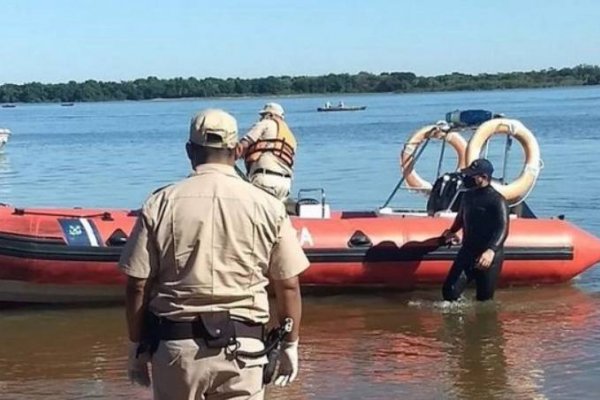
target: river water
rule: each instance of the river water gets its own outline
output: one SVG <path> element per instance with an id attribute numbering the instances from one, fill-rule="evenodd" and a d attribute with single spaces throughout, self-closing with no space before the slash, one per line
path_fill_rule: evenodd
<path id="1" fill-rule="evenodd" d="M 598 399 L 600 390 L 600 271 L 596 266 L 566 285 L 499 290 L 493 303 L 475 304 L 470 290 L 463 301 L 451 306 L 440 302 L 440 292 L 346 294 L 306 297 L 301 342 L 301 370 L 298 380 L 288 389 L 268 389 L 268 399 Z M 398 157 L 402 144 L 415 129 L 442 118 L 446 112 L 458 108 L 486 108 L 519 119 L 535 133 L 541 146 L 544 168 L 528 203 L 539 216 L 563 215 L 576 224 L 600 237 L 600 191 L 597 174 L 600 164 L 597 153 L 600 148 L 600 87 L 558 89 L 392 95 L 343 96 L 346 105 L 367 105 L 366 111 L 347 113 L 316 113 L 315 108 L 328 100 L 335 103 L 339 97 L 301 97 L 276 99 L 284 105 L 290 126 L 297 134 L 300 144 L 294 188 L 323 187 L 333 208 L 359 210 L 380 207 L 399 179 Z M 191 114 L 204 107 L 223 107 L 237 116 L 241 130 L 247 129 L 256 118 L 258 109 L 271 98 L 251 98 L 75 104 L 72 108 L 52 104 L 24 105 L 0 110 L 0 127 L 10 128 L 14 133 L 0 156 L 0 201 L 21 206 L 138 207 L 151 190 L 186 175 L 189 169 L 183 147 Z M 31 307 L 0 311 L 0 399 L 87 399 L 152 398 L 148 391 L 128 384 L 125 374 L 126 343 L 123 307 L 117 306 L 86 308 Z M 425 153 L 419 168 L 426 178 L 435 175 L 439 146 Z M 425 199 L 401 191 L 392 204 L 422 207 Z M 514 177 L 521 168 L 522 152 L 513 144 L 507 176 Z M 500 165 L 504 148 L 502 139 L 493 139 L 489 157 Z M 455 160 L 448 156 L 443 169 L 452 169 Z"/>

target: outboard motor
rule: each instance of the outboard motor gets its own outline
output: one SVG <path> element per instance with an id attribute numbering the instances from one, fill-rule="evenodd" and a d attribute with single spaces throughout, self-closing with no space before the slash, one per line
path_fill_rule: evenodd
<path id="1" fill-rule="evenodd" d="M 457 198 L 456 194 L 463 186 L 464 177 L 462 173 L 458 172 L 454 172 L 452 173 L 445 173 L 436 180 L 430 193 L 427 204 L 427 211 L 428 215 L 433 216 L 436 212 L 448 210 L 450 207 L 450 211 L 457 212 L 462 198 L 462 193 L 459 193 Z"/>

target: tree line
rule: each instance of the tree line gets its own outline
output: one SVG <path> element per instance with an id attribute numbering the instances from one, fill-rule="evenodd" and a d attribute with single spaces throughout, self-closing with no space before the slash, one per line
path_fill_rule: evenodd
<path id="1" fill-rule="evenodd" d="M 470 75 L 456 72 L 449 74 L 428 77 L 420 76 L 410 72 L 389 72 L 377 74 L 362 72 L 355 74 L 331 74 L 320 76 L 286 76 L 245 79 L 239 78 L 220 79 L 211 77 L 200 79 L 194 77 L 184 78 L 162 79 L 153 76 L 132 81 L 106 82 L 92 80 L 54 84 L 34 82 L 19 85 L 13 84 L 4 84 L 0 86 L 0 103 L 31 102 L 76 102 L 122 100 L 144 100 L 160 98 L 176 98 L 266 95 L 345 93 L 368 93 L 482 90 L 520 88 L 537 88 L 563 86 L 596 85 L 600 84 L 600 67 L 592 65 L 579 65 L 572 68 L 553 69 L 553 68 L 536 71 Z"/>

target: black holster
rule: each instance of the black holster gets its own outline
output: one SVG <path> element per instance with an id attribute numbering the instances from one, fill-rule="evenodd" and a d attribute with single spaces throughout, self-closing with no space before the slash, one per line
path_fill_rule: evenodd
<path id="1" fill-rule="evenodd" d="M 154 314 L 146 309 L 144 316 L 140 344 L 137 351 L 137 355 L 142 354 L 148 352 L 152 356 L 156 351 L 158 347 L 160 340 L 158 327 L 159 325 L 159 318 Z"/>
<path id="2" fill-rule="evenodd" d="M 288 317 L 284 325 L 271 329 L 263 340 L 265 348 L 261 351 L 255 352 L 251 352 L 237 351 L 237 355 L 240 356 L 250 358 L 258 358 L 266 356 L 268 361 L 263 370 L 263 383 L 266 385 L 271 383 L 276 371 L 278 361 L 280 357 L 280 348 L 281 342 L 286 335 L 291 332 L 293 324 L 293 320 Z"/>
<path id="3" fill-rule="evenodd" d="M 266 338 L 265 343 L 265 348 L 270 350 L 266 353 L 268 362 L 263 369 L 263 384 L 267 385 L 271 383 L 275 375 L 277 368 L 277 364 L 279 360 L 280 356 L 280 346 L 281 338 L 279 338 L 279 330 L 282 328 L 273 328 L 269 333 Z"/>

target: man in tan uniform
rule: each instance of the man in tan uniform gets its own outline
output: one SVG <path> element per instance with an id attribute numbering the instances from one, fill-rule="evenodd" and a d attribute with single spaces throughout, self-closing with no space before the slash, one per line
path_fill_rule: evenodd
<path id="1" fill-rule="evenodd" d="M 284 109 L 277 103 L 267 103 L 259 113 L 261 118 L 240 141 L 238 148 L 238 157 L 244 157 L 249 180 L 256 186 L 270 193 L 284 202 L 290 194 L 293 173 L 293 167 L 297 144 L 295 137 L 284 120 Z"/>
<path id="2" fill-rule="evenodd" d="M 293 329 L 282 342 L 282 356 L 274 384 L 284 386 L 293 381 L 298 371 L 298 331 L 301 315 L 301 300 L 297 276 L 310 265 L 301 248 L 283 204 L 272 196 L 242 180 L 234 170 L 237 135 L 237 123 L 232 116 L 220 110 L 207 109 L 197 114 L 192 120 L 186 149 L 194 171 L 190 177 L 155 192 L 146 201 L 119 262 L 120 269 L 128 276 L 126 306 L 130 341 L 129 376 L 132 381 L 149 387 L 148 362 L 152 362 L 152 380 L 155 399 L 263 399 L 264 393 L 262 373 L 267 358 L 244 358 L 235 351 L 255 352 L 264 349 L 262 339 L 264 325 L 269 321 L 269 304 L 265 287 L 270 282 L 276 295 L 277 313 L 281 323 L 287 316 L 294 321 Z M 143 331 L 144 317 L 155 316 L 153 332 L 160 341 L 153 355 L 138 343 L 149 333 Z"/>

